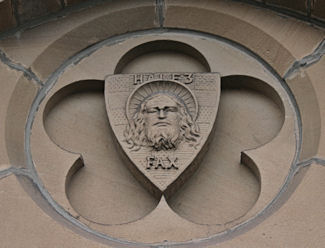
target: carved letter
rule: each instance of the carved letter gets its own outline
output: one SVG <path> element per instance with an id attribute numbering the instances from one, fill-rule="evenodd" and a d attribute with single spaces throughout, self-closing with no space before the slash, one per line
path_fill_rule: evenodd
<path id="1" fill-rule="evenodd" d="M 147 159 L 147 165 L 146 169 L 149 170 L 155 165 L 155 159 L 156 161 L 155 157 L 151 156 L 149 156 L 145 159 Z"/>
<path id="2" fill-rule="evenodd" d="M 184 74 L 185 82 L 183 83 L 187 84 L 191 84 L 193 81 L 193 74 Z"/>
<path id="3" fill-rule="evenodd" d="M 162 169 L 166 169 L 164 165 L 163 160 L 161 158 L 157 158 L 157 162 L 155 168 L 155 169 L 159 169 L 160 166 Z"/>
<path id="4" fill-rule="evenodd" d="M 172 73 L 172 79 L 176 81 L 180 81 L 181 77 L 181 75 L 179 74 L 174 73 L 173 75 Z"/>
<path id="5" fill-rule="evenodd" d="M 138 85 L 142 83 L 143 81 L 143 75 L 141 74 L 135 74 L 134 77 L 134 85 Z"/>
<path id="6" fill-rule="evenodd" d="M 184 84 L 191 84 L 193 81 L 193 74 L 189 73 L 181 74 L 174 73 L 173 75 L 172 73 L 172 79 L 176 81 L 180 82 Z"/>
<path id="7" fill-rule="evenodd" d="M 171 158 L 167 157 L 167 158 L 169 162 L 169 167 L 167 167 L 168 170 L 173 168 L 177 170 L 178 170 L 178 167 L 176 165 L 176 161 L 178 160 L 177 156 L 176 158 Z"/>

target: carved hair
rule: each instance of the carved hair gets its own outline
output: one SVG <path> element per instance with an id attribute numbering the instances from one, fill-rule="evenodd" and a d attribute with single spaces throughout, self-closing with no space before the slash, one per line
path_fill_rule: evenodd
<path id="1" fill-rule="evenodd" d="M 158 95 L 153 95 L 140 104 L 140 110 L 136 112 L 132 120 L 129 120 L 129 124 L 124 132 L 125 140 L 130 146 L 129 149 L 135 150 L 139 150 L 143 146 L 154 146 L 154 144 L 150 144 L 151 142 L 149 141 L 145 131 L 145 125 L 146 125 L 144 116 L 146 111 L 146 106 L 147 102 L 153 98 Z M 178 110 L 180 117 L 180 122 L 179 124 L 180 128 L 177 142 L 174 138 L 173 142 L 179 143 L 180 141 L 184 140 L 192 146 L 196 146 L 199 142 L 199 129 L 197 125 L 183 104 L 179 101 L 173 97 L 173 100 L 177 103 Z M 174 149 L 176 145 L 166 144 L 170 149 L 172 145 Z M 170 97 L 170 95 L 167 96 Z"/>

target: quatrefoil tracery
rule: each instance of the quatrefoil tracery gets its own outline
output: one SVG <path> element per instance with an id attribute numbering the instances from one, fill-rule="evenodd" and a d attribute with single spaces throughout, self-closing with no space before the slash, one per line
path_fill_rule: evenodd
<path id="1" fill-rule="evenodd" d="M 295 138 L 294 129 L 295 117 L 284 91 L 280 87 L 249 76 L 236 75 L 222 77 L 221 101 L 213 137 L 206 155 L 200 162 L 199 170 L 172 196 L 165 202 L 158 203 L 134 178 L 125 165 L 125 161 L 121 156 L 105 112 L 104 93 L 104 81 L 87 79 L 72 83 L 66 80 L 51 91 L 40 110 L 43 115 L 44 122 L 36 120 L 35 125 L 40 126 L 44 125 L 44 132 L 35 131 L 34 140 L 44 140 L 44 150 L 49 150 L 58 157 L 57 178 L 58 185 L 52 185 L 50 177 L 45 176 L 51 171 L 45 168 L 47 164 L 46 159 L 35 154 L 35 166 L 48 190 L 56 201 L 74 216 L 107 234 L 113 231 L 107 225 L 121 224 L 137 226 L 151 218 L 161 221 L 160 211 L 170 207 L 168 215 L 178 214 L 179 222 L 184 218 L 195 223 L 213 225 L 218 232 L 224 230 L 229 224 L 233 226 L 253 216 L 266 206 L 277 193 L 286 175 L 295 150 Z M 292 147 L 286 155 L 275 159 L 270 151 L 281 151 L 279 144 L 285 138 Z M 253 173 L 240 163 L 240 153 L 243 152 L 242 161 L 245 165 L 251 167 Z M 241 205 L 235 210 L 229 208 L 232 204 Z M 191 223 L 191 228 L 197 228 L 202 226 Z M 240 192 L 245 192 L 245 197 L 240 197 Z M 82 156 L 82 162 L 76 153 Z"/>

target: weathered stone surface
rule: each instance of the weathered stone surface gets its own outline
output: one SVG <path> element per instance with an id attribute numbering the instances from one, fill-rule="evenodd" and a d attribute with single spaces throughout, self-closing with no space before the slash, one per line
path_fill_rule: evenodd
<path id="1" fill-rule="evenodd" d="M 4 247 L 20 248 L 29 247 L 55 247 L 84 248 L 92 247 L 95 248 L 103 248 L 109 246 L 88 239 L 71 230 L 48 215 L 32 200 L 31 196 L 26 193 L 19 183 L 14 175 L 13 175 L 0 180 L 0 215 L 1 219 L 0 232 L 1 246 Z"/>
<path id="2" fill-rule="evenodd" d="M 284 206 L 258 226 L 239 236 L 218 245 L 218 247 L 242 247 L 247 248 L 256 246 L 261 247 L 280 247 L 282 246 L 304 248 L 302 247 L 321 247 L 325 241 L 324 232 L 325 228 L 324 224 L 325 220 L 321 214 L 325 201 L 324 195 L 322 189 L 325 187 L 323 178 L 325 175 L 325 168 L 317 165 L 312 165 L 296 190 Z M 30 196 L 26 194 L 13 175 L 0 181 L 0 186 L 2 190 L 0 195 L 1 201 L 1 210 L 3 223 L 1 232 L 2 244 L 6 247 L 36 247 L 44 245 L 48 246 L 73 247 L 108 247 L 84 238 L 57 222 L 47 215 L 31 200 Z M 149 226 L 152 217 L 148 215 L 147 222 Z M 21 211 L 21 206 L 24 206 L 25 211 Z M 176 220 L 174 216 L 170 221 Z M 173 217 L 168 213 L 169 218 Z M 214 244 L 209 247 L 216 247 Z M 55 239 L 51 238 L 55 234 Z"/>
<path id="3" fill-rule="evenodd" d="M 323 0 L 312 0 L 311 3 L 311 12 L 312 16 L 323 20 L 324 22 L 325 18 L 325 1 Z"/>
<path id="4" fill-rule="evenodd" d="M 284 75 L 293 62 L 300 59 L 314 50 L 318 44 L 324 37 L 324 32 L 313 28 L 299 21 L 289 18 L 285 19 L 272 11 L 267 11 L 259 9 L 240 3 L 220 1 L 202 1 L 166 0 L 166 6 L 164 27 L 186 28 L 203 31 L 221 36 L 239 43 L 247 47 L 260 56 L 276 70 L 280 75 Z"/>
<path id="5" fill-rule="evenodd" d="M 323 56 L 320 61 L 316 63 L 305 69 L 302 69 L 302 73 L 303 75 L 305 70 L 307 72 L 306 73 L 310 79 L 315 91 L 319 106 L 319 110 L 318 110 L 321 117 L 321 128 L 320 126 L 321 133 L 319 137 L 319 145 L 317 157 L 319 157 L 323 159 L 325 159 L 325 100 L 324 102 L 325 96 L 325 83 L 324 85 L 325 73 L 324 69 L 325 67 L 325 57 Z M 309 120 L 312 121 L 314 120 Z"/>
<path id="6" fill-rule="evenodd" d="M 62 8 L 60 1 L 61 0 L 45 0 L 41 1 L 37 0 L 18 0 L 17 3 L 17 10 L 19 17 L 20 22 L 25 22 L 34 19 L 38 17 L 44 16 L 50 13 L 56 12 Z"/>
<path id="7" fill-rule="evenodd" d="M 29 112 L 34 99 L 38 91 L 40 86 L 25 77 L 20 77 L 18 81 L 15 85 L 14 91 L 13 91 L 9 102 L 7 106 L 7 114 L 5 119 L 3 120 L 5 124 L 5 140 L 7 149 L 7 153 L 9 158 L 10 163 L 14 166 L 22 167 L 26 166 L 25 145 L 24 143 L 25 139 L 25 128 Z"/>
<path id="8" fill-rule="evenodd" d="M 113 237 L 142 242 L 184 241 L 208 237 L 224 230 L 229 230 L 235 223 L 252 218 L 281 191 L 295 152 L 296 133 L 290 100 L 284 100 L 284 111 L 273 98 L 269 99 L 254 89 L 245 93 L 245 87 L 234 89 L 224 87 L 219 124 L 210 155 L 205 158 L 205 166 L 195 176 L 174 200 L 161 201 L 152 213 L 148 214 L 157 204 L 134 179 L 117 155 L 118 151 L 111 141 L 115 138 L 110 133 L 106 115 L 102 88 L 95 93 L 84 87 L 78 86 L 71 99 L 56 105 L 50 115 L 43 114 L 45 106 L 39 107 L 32 131 L 32 154 L 36 169 L 47 191 L 61 206 L 82 223 Z M 282 77 L 293 62 L 311 53 L 324 37 L 324 32 L 297 21 L 280 17 L 271 12 L 228 1 L 166 1 L 167 5 L 165 22 L 168 27 L 208 32 L 240 43 L 269 63 Z M 114 1 L 24 32 L 20 39 L 15 37 L 1 41 L 0 45 L 14 62 L 20 61 L 26 68 L 31 67 L 44 80 L 56 69 L 74 55 L 97 42 L 112 36 L 138 30 L 157 27 L 154 1 Z M 282 195 L 281 202 L 275 204 L 270 214 L 263 216 L 238 236 L 230 233 L 220 247 L 324 247 L 325 220 L 322 214 L 325 199 L 323 195 L 325 167 L 314 165 L 296 175 L 303 180 L 294 193 Z M 67 67 L 43 103 L 45 104 L 55 91 L 65 92 L 67 85 L 78 80 L 93 79 L 92 84 L 100 84 L 105 75 L 114 73 L 116 64 L 126 51 L 135 46 L 153 39 L 170 39 L 189 43 L 202 51 L 210 66 L 211 71 L 223 71 L 223 77 L 231 75 L 255 76 L 268 82 L 285 99 L 286 93 L 275 76 L 253 57 L 244 56 L 240 49 L 233 49 L 229 43 L 221 44 L 207 36 L 194 35 L 187 30 L 183 33 L 165 30 L 154 33 L 146 32 L 144 36 L 131 36 L 102 48 Z M 35 194 L 27 195 L 15 177 L 7 175 L 0 180 L 0 205 L 3 223 L 0 228 L 3 247 L 104 247 L 99 242 L 86 239 L 83 232 L 69 229 L 59 216 L 33 201 Z M 0 170 L 8 169 L 9 161 L 14 165 L 23 166 L 25 162 L 24 135 L 26 119 L 30 106 L 39 88 L 34 82 L 21 77 L 21 73 L 0 64 L 1 85 L 5 89 L 0 91 L 0 120 L 6 122 L 0 129 Z M 303 69 L 286 80 L 297 102 L 302 118 L 303 145 L 301 159 L 308 159 L 316 154 L 320 157 L 324 157 L 324 79 L 325 62 L 323 57 L 319 62 Z M 148 56 L 141 56 L 128 64 L 121 72 L 141 73 L 147 70 L 157 71 L 187 69 L 202 71 L 207 70 L 199 61 L 173 52 L 166 54 L 160 50 Z M 258 175 L 241 165 L 239 154 L 246 148 L 252 149 L 243 153 L 260 166 Z M 84 163 L 84 168 L 70 181 L 77 167 L 75 161 Z M 246 86 L 252 82 L 239 76 L 239 81 Z M 206 224 L 201 226 L 188 221 Z M 232 83 L 224 79 L 224 85 Z M 83 161 L 77 159 L 83 154 Z M 218 246 L 212 241 L 212 247 Z"/>
<path id="9" fill-rule="evenodd" d="M 46 17 L 48 14 L 53 13 L 70 6 L 77 5 L 80 3 L 89 2 L 90 6 L 92 3 L 88 0 L 51 0 L 43 1 L 39 0 L 27 1 L 23 1 L 19 0 L 17 6 L 17 18 L 23 23 L 38 17 Z M 284 11 L 288 10 L 293 12 L 297 12 L 303 15 L 307 15 L 309 7 L 309 1 L 303 0 L 296 1 L 292 0 L 288 1 L 278 0 L 256 0 L 251 2 L 257 2 L 260 7 L 266 7 L 272 6 L 277 7 L 280 11 Z M 16 25 L 16 21 L 13 14 L 14 12 L 10 4 L 11 0 L 0 1 L 10 7 L 6 8 L 1 8 L 1 15 L 5 22 L 1 22 L 0 32 L 11 28 Z M 319 0 L 317 1 L 310 1 L 311 7 L 311 11 L 312 17 L 325 20 L 323 8 L 324 4 L 323 0 Z M 99 4 L 103 5 L 106 3 L 101 3 Z"/>
<path id="10" fill-rule="evenodd" d="M 284 0 L 286 1 L 280 0 L 265 0 L 266 4 L 283 8 L 286 8 L 291 10 L 300 12 L 306 15 L 307 15 L 308 3 L 308 1 L 304 0 Z"/>
<path id="11" fill-rule="evenodd" d="M 15 88 L 16 84 L 16 82 L 21 75 L 22 77 L 22 73 L 9 68 L 9 67 L 1 62 L 0 63 L 1 86 L 0 95 L 1 102 L 0 107 L 0 122 L 1 120 L 0 129 L 0 165 L 3 164 L 9 164 L 9 159 L 7 153 L 5 133 L 6 133 L 5 121 L 7 113 L 7 109 L 10 101 L 11 96 Z"/>
<path id="12" fill-rule="evenodd" d="M 86 92 L 75 92 L 63 99 L 50 110 L 46 116 L 38 115 L 35 121 L 35 125 L 32 135 L 32 151 L 35 165 L 41 176 L 44 184 L 51 195 L 55 195 L 57 202 L 65 207 L 70 206 L 69 202 L 78 213 L 86 219 L 101 223 L 125 223 L 139 219 L 146 215 L 154 209 L 158 203 L 135 179 L 118 156 L 118 148 L 111 142 L 115 137 L 110 133 L 105 106 L 102 83 L 102 90 L 93 90 Z M 80 156 L 74 153 L 82 154 L 83 168 L 74 168 L 79 165 L 74 163 Z M 70 166 L 75 170 L 76 174 L 69 173 Z M 74 120 L 84 124 L 75 126 Z M 74 118 L 69 118 L 73 112 Z M 40 150 L 39 143 L 43 144 Z M 39 110 L 43 112 L 43 107 Z"/>
<path id="13" fill-rule="evenodd" d="M 323 31 L 311 28 L 300 22 L 290 19 L 285 20 L 281 17 L 275 15 L 272 12 L 262 11 L 237 3 L 231 3 L 204 1 L 198 5 L 193 1 L 188 1 L 184 2 L 180 0 L 178 1 L 166 1 L 167 6 L 165 22 L 166 27 L 188 28 L 202 30 L 222 36 L 238 42 L 249 48 L 260 56 L 274 68 L 280 75 L 284 75 L 286 71 L 290 68 L 295 60 L 299 60 L 309 54 L 313 52 L 320 42 L 325 36 Z M 292 91 L 297 94 L 296 98 L 301 109 L 304 126 L 314 134 L 306 134 L 304 137 L 304 144 L 307 150 L 303 150 L 302 159 L 316 154 L 319 134 L 316 130 L 319 126 L 319 121 L 317 125 L 317 115 L 308 110 L 310 105 L 317 106 L 317 101 L 312 95 L 310 100 L 306 100 L 305 93 L 301 87 L 305 88 L 312 87 L 304 82 L 300 85 L 287 81 Z M 304 77 L 301 80 L 305 81 L 309 79 Z"/>
<path id="14" fill-rule="evenodd" d="M 15 16 L 14 15 L 14 11 L 12 5 L 12 1 L 10 0 L 0 1 L 0 32 L 2 32 L 6 30 L 15 26 L 16 24 Z"/>
<path id="15" fill-rule="evenodd" d="M 51 73 L 61 64 L 70 57 L 79 51 L 95 43 L 110 37 L 128 32 L 152 28 L 156 27 L 155 18 L 155 7 L 153 1 L 145 0 L 147 1 L 123 1 L 115 2 L 111 5 L 108 5 L 106 11 L 100 16 L 82 25 L 56 40 L 49 48 L 36 59 L 32 67 L 42 78 L 46 78 Z"/>
<path id="16" fill-rule="evenodd" d="M 170 240 L 180 241 L 189 240 L 198 235 L 205 236 L 208 231 L 207 228 L 184 219 L 173 211 L 167 203 L 163 196 L 160 201 L 156 208 L 150 213 L 146 216 L 137 221 L 131 223 L 127 226 L 123 225 L 113 227 L 105 226 L 98 227 L 103 229 L 99 231 L 107 232 L 107 229 L 111 229 L 112 235 L 119 237 L 122 239 L 126 239 L 134 241 L 143 240 L 147 243 L 165 243 Z M 90 225 L 92 228 L 95 224 L 91 223 Z"/>
<path id="17" fill-rule="evenodd" d="M 230 240 L 218 245 L 218 247 L 227 248 L 239 247 L 244 248 L 259 247 L 263 248 L 270 247 L 293 247 L 300 248 L 311 247 L 320 248 L 324 246 L 325 242 L 325 217 L 323 213 L 325 201 L 325 196 L 323 192 L 325 185 L 325 167 L 317 165 L 311 165 L 306 174 L 295 191 L 285 203 L 283 206 L 257 226 L 245 233 Z M 211 244 L 211 248 L 216 246 Z"/>
<path id="18" fill-rule="evenodd" d="M 25 66 L 26 68 L 30 67 L 37 57 L 53 42 L 71 31 L 77 27 L 88 22 L 93 19 L 104 15 L 107 13 L 107 9 L 116 9 L 120 8 L 119 4 L 114 2 L 114 3 L 108 2 L 110 3 L 104 3 L 100 5 L 84 11 L 72 13 L 66 18 L 56 20 L 55 22 L 48 22 L 36 27 L 24 31 L 18 36 L 11 36 L 4 39 L 0 40 L 0 47 L 13 61 L 18 62 Z"/>
<path id="19" fill-rule="evenodd" d="M 319 139 L 322 131 L 321 128 L 321 122 L 319 112 L 319 100 L 316 95 L 317 89 L 314 88 L 309 79 L 308 75 L 298 73 L 294 76 L 292 78 L 288 78 L 286 81 L 293 93 L 297 102 L 301 116 L 302 124 L 302 150 L 300 156 L 300 160 L 305 160 L 310 158 L 316 155 L 318 149 Z"/>
<path id="20" fill-rule="evenodd" d="M 90 0 L 64 0 L 65 5 L 68 6 L 74 5 L 79 3 L 88 1 Z"/>

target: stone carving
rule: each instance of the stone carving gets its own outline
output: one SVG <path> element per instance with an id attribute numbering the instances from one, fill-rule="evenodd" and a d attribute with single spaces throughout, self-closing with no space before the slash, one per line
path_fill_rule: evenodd
<path id="1" fill-rule="evenodd" d="M 124 74 L 107 76 L 105 83 L 105 93 L 106 107 L 111 127 L 126 158 L 127 164 L 137 179 L 142 182 L 144 186 L 158 198 L 163 194 L 166 197 L 175 192 L 180 185 L 195 171 L 201 156 L 206 150 L 208 138 L 213 128 L 218 107 L 220 91 L 220 78 L 218 73 L 144 73 L 142 74 Z"/>
<path id="2" fill-rule="evenodd" d="M 148 146 L 158 151 L 165 150 L 176 149 L 179 143 L 183 141 L 183 140 L 194 145 L 199 142 L 199 128 L 188 111 L 186 105 L 179 99 L 170 92 L 164 93 L 155 93 L 146 98 L 143 102 L 139 103 L 138 109 L 131 120 L 129 120 L 129 124 L 125 131 L 126 142 L 130 145 L 130 149 L 139 150 L 143 146 Z"/>

